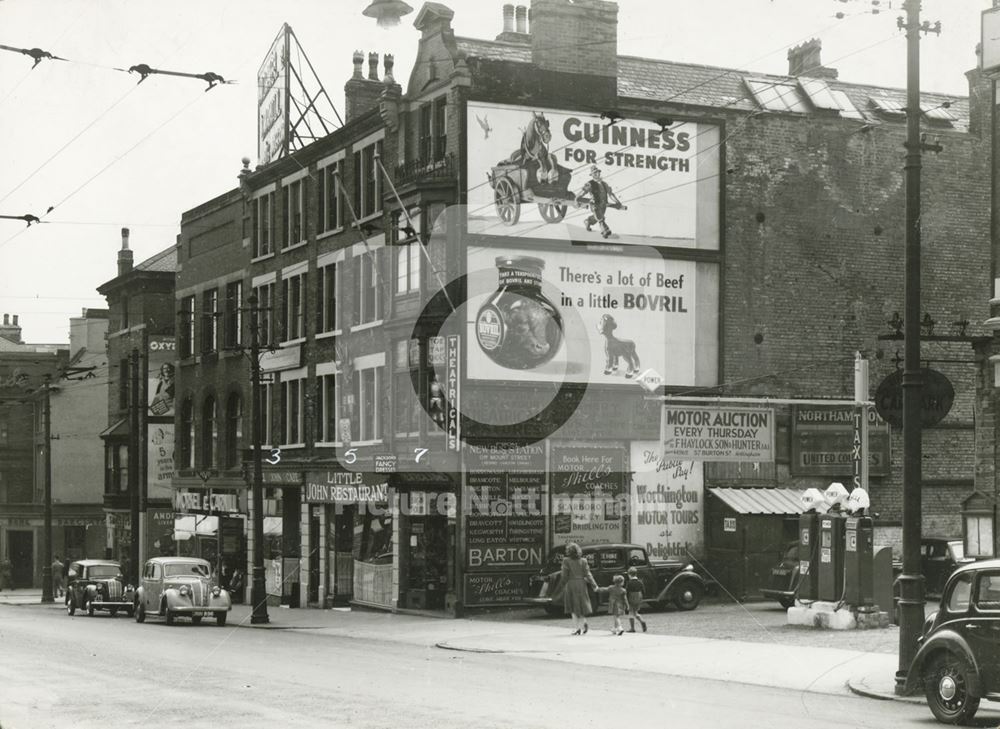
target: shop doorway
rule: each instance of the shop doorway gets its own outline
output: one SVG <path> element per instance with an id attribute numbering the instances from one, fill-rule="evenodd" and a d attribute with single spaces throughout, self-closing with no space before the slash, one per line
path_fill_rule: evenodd
<path id="1" fill-rule="evenodd" d="M 446 516 L 438 514 L 430 514 L 423 516 L 414 516 L 410 518 L 409 541 L 409 560 L 406 598 L 408 607 L 415 609 L 444 610 L 447 590 L 448 562 L 448 520 Z"/>
<path id="2" fill-rule="evenodd" d="M 34 535 L 32 531 L 8 530 L 8 548 L 7 552 L 11 565 L 11 579 L 13 588 L 25 588 L 32 587 L 34 582 Z"/>
<path id="3" fill-rule="evenodd" d="M 310 504 L 309 509 L 309 523 L 308 542 L 309 546 L 308 567 L 308 585 L 307 602 L 311 604 L 317 604 L 320 599 L 320 522 L 319 507 Z"/>

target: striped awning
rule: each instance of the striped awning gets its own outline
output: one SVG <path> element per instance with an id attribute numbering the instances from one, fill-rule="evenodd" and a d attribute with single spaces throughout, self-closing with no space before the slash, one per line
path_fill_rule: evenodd
<path id="1" fill-rule="evenodd" d="M 804 490 L 784 488 L 746 488 L 712 487 L 707 490 L 736 512 L 742 514 L 785 514 L 792 515 L 804 513 L 806 507 L 802 504 L 801 500 Z"/>

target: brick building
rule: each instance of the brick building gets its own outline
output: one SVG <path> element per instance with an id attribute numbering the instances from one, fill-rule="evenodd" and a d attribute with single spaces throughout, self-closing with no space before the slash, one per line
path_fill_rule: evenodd
<path id="1" fill-rule="evenodd" d="M 344 599 L 389 607 L 445 609 L 520 601 L 550 546 L 568 541 L 638 541 L 657 557 L 705 559 L 724 582 L 754 577 L 728 573 L 740 549 L 722 523 L 706 523 L 706 500 L 728 498 L 731 489 L 800 489 L 853 479 L 851 413 L 820 401 L 852 399 L 855 352 L 871 360 L 871 392 L 901 364 L 896 312 L 902 312 L 904 91 L 844 81 L 822 64 L 818 40 L 789 50 L 789 73 L 783 76 L 618 55 L 616 4 L 601 0 L 534 0 L 530 11 L 506 5 L 495 41 L 456 37 L 449 7 L 425 2 L 414 22 L 421 44 L 404 91 L 371 54 L 366 78 L 356 53 L 342 130 L 241 177 L 240 188 L 185 214 L 181 237 L 180 309 L 189 324 L 180 360 L 182 451 L 178 474 L 192 487 L 196 470 L 217 468 L 218 446 L 197 445 L 217 437 L 234 440 L 248 459 L 246 361 L 225 353 L 219 317 L 246 334 L 248 294 L 258 293 L 267 378 L 265 426 L 269 591 L 294 605 Z M 924 431 L 924 530 L 961 535 L 963 507 L 978 490 L 995 500 L 994 469 L 976 463 L 992 442 L 992 431 L 975 430 L 991 406 L 976 388 L 983 384 L 983 294 L 989 290 L 989 82 L 972 69 L 969 97 L 924 93 L 922 126 L 943 150 L 924 159 L 922 228 L 926 358 L 954 387 L 953 404 L 944 419 Z M 764 458 L 717 462 L 659 456 L 661 404 L 636 383 L 640 374 L 658 395 L 810 401 L 773 406 Z M 881 543 L 898 543 L 901 514 L 901 440 L 895 429 L 873 422 L 870 491 Z M 758 544 L 759 570 L 781 551 L 777 544 Z M 238 396 L 232 419 L 218 403 Z M 975 544 L 975 552 L 993 552 L 992 538 Z"/>

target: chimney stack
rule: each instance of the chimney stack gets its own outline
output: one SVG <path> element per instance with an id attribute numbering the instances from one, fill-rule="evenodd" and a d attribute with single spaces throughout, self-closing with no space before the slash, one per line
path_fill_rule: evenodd
<path id="1" fill-rule="evenodd" d="M 122 276 L 133 270 L 133 253 L 129 248 L 129 228 L 121 228 L 122 245 L 121 249 L 118 253 L 118 276 Z"/>
<path id="2" fill-rule="evenodd" d="M 561 103 L 586 98 L 593 107 L 612 109 L 617 103 L 618 53 L 617 48 L 618 4 L 607 0 L 531 0 L 531 34 L 525 36 L 531 44 L 532 63 L 544 73 L 558 74 L 559 84 L 553 84 Z"/>
<path id="3" fill-rule="evenodd" d="M 837 78 L 838 74 L 836 69 L 823 67 L 821 61 L 821 40 L 814 38 L 790 49 L 787 53 L 789 68 L 788 75 L 795 77 L 804 76 L 814 78 Z"/>
<path id="4" fill-rule="evenodd" d="M 528 34 L 527 21 L 527 7 L 522 5 L 516 6 L 516 32 L 520 34 Z"/>
<path id="5" fill-rule="evenodd" d="M 528 11 L 526 6 L 516 6 L 506 3 L 503 7 L 503 31 L 496 37 L 497 41 L 527 45 L 530 41 L 527 26 Z"/>
<path id="6" fill-rule="evenodd" d="M 9 314 L 5 313 L 3 316 L 3 324 L 0 328 L 0 337 L 15 343 L 22 343 L 21 334 L 21 328 L 18 324 L 18 315 L 13 315 L 13 323 L 11 323 Z"/>
<path id="7" fill-rule="evenodd" d="M 363 76 L 364 52 L 355 50 L 353 57 L 354 71 L 353 75 L 345 85 L 345 122 L 349 122 L 353 119 L 379 108 L 379 97 L 385 87 L 378 77 L 378 53 L 372 52 L 368 53 L 369 72 L 367 77 Z M 392 61 L 388 67 L 390 73 L 392 68 Z"/>

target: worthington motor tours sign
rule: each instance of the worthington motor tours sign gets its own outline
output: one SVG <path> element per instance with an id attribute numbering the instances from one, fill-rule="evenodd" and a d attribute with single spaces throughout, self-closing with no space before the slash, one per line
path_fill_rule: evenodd
<path id="1" fill-rule="evenodd" d="M 651 248 L 646 255 L 619 255 L 585 251 L 567 244 L 564 249 L 549 250 L 469 246 L 467 263 L 469 300 L 466 310 L 468 374 L 474 380 L 568 381 L 634 386 L 636 376 L 650 367 L 662 375 L 665 384 L 706 387 L 716 384 L 718 339 L 718 266 L 713 263 L 664 259 Z"/>
<path id="2" fill-rule="evenodd" d="M 767 462 L 773 461 L 775 422 L 773 409 L 756 409 L 717 407 L 665 405 L 662 410 L 661 425 L 662 458 L 672 460 Z"/>
<path id="3" fill-rule="evenodd" d="M 719 128 L 713 125 L 678 121 L 665 126 L 636 119 L 621 119 L 612 124 L 597 116 L 568 111 L 472 102 L 468 104 L 468 232 L 502 236 L 665 246 L 719 250 Z"/>

